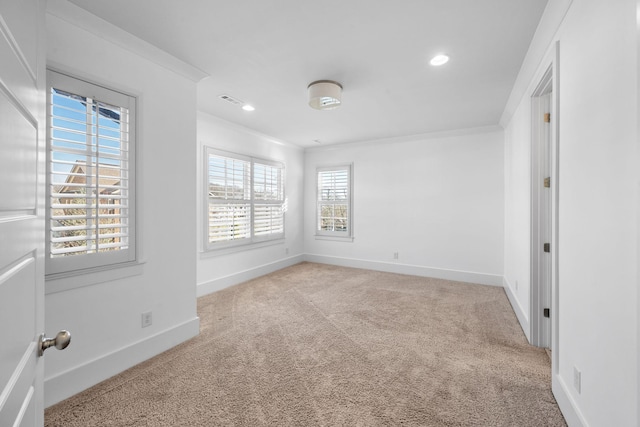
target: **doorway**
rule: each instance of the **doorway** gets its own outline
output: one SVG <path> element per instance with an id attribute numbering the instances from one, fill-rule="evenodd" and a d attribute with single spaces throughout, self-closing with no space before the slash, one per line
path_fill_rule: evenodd
<path id="1" fill-rule="evenodd" d="M 557 261 L 558 235 L 557 229 L 558 199 L 558 166 L 557 157 L 558 140 L 557 135 L 558 125 L 557 102 L 557 61 L 552 61 L 532 93 L 531 102 L 531 128 L 532 132 L 531 147 L 531 296 L 530 300 L 531 344 L 552 350 L 556 350 L 557 326 L 558 313 L 557 300 L 557 275 L 558 265 Z"/>

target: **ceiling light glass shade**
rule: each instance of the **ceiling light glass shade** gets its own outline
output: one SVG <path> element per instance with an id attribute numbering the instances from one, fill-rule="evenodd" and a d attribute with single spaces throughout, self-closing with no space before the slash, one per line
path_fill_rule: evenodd
<path id="1" fill-rule="evenodd" d="M 342 86 L 337 82 L 325 80 L 321 80 L 312 83 L 308 85 L 309 104 L 312 108 L 320 110 L 328 110 L 336 108 L 341 105 Z"/>
<path id="2" fill-rule="evenodd" d="M 430 60 L 430 64 L 433 66 L 438 66 L 443 65 L 449 61 L 449 57 L 447 55 L 443 54 L 439 54 L 434 57 Z"/>

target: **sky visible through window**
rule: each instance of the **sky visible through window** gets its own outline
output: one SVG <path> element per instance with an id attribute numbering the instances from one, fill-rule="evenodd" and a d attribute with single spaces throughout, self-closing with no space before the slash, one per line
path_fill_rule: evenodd
<path id="1" fill-rule="evenodd" d="M 52 144 L 54 148 L 52 154 L 52 174 L 51 181 L 53 185 L 64 184 L 73 166 L 80 163 L 91 164 L 98 163 L 120 167 L 120 160 L 111 157 L 119 157 L 121 153 L 121 135 L 120 108 L 89 100 L 89 105 L 87 109 L 87 98 L 75 95 L 56 89 L 52 89 Z M 98 108 L 99 114 L 95 114 Z"/>

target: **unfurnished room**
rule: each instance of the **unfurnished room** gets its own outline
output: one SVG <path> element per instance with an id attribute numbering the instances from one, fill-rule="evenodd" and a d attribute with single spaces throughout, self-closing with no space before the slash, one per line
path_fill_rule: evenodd
<path id="1" fill-rule="evenodd" d="M 640 284 L 640 0 L 515 0 L 301 1 L 1 0 L 0 5 L 0 252 L 0 427 L 175 426 L 509 426 L 634 427 L 640 424 L 639 288 Z"/>

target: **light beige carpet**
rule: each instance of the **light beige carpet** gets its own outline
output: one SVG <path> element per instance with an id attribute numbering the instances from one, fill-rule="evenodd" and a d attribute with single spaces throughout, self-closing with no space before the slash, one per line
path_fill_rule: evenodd
<path id="1" fill-rule="evenodd" d="M 45 426 L 461 426 L 566 426 L 550 390 L 550 363 L 545 351 L 528 345 L 502 288 L 308 263 L 303 263 L 198 299 L 198 312 L 201 319 L 201 335 L 45 411 Z"/>

